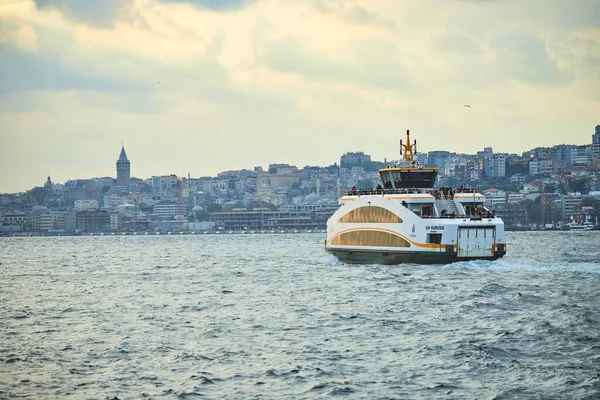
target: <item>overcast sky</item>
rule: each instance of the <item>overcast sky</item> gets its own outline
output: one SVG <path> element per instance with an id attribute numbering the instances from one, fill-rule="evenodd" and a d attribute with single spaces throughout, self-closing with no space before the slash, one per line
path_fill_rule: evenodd
<path id="1" fill-rule="evenodd" d="M 115 166 L 123 141 L 131 164 L 131 175 L 142 178 L 165 174 L 212 176 L 221 171 L 279 163 L 325 166 L 337 161 L 344 152 L 362 150 L 377 160 L 398 158 L 398 139 L 410 128 L 422 151 L 440 150 L 473 153 L 487 145 L 500 152 L 520 152 L 536 147 L 564 143 L 587 144 L 600 118 L 600 0 L 102 0 L 0 0 L 0 192 L 16 192 L 42 185 L 49 174 L 56 183 L 69 179 L 116 175 Z"/>

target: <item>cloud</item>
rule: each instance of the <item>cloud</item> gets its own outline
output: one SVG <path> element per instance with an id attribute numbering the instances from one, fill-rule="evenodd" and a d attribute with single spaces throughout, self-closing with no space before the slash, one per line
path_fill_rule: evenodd
<path id="1" fill-rule="evenodd" d="M 549 0 L 544 2 L 543 9 L 541 13 L 545 18 L 549 27 L 556 29 L 575 30 L 595 28 L 600 28 L 600 1 L 596 0 L 582 0 L 575 2 L 566 2 L 562 0 Z"/>
<path id="2" fill-rule="evenodd" d="M 355 41 L 347 47 L 341 47 L 337 50 L 318 49 L 310 45 L 309 40 L 298 36 L 287 36 L 280 39 L 264 43 L 259 50 L 261 61 L 270 68 L 280 72 L 298 74 L 306 78 L 332 82 L 343 82 L 355 85 L 364 85 L 380 88 L 403 88 L 409 84 L 409 77 L 398 48 L 392 42 L 376 39 L 360 39 Z"/>
<path id="3" fill-rule="evenodd" d="M 200 7 L 214 10 L 219 11 L 227 11 L 240 9 L 257 2 L 259 0 L 160 0 L 161 3 L 189 3 Z"/>
<path id="4" fill-rule="evenodd" d="M 121 13 L 132 5 L 133 0 L 34 0 L 36 6 L 41 10 L 50 9 L 57 9 L 64 13 L 68 16 L 92 25 L 107 28 L 113 28 L 115 21 Z M 240 9 L 258 1 L 259 0 L 154 0 L 155 3 L 170 4 L 189 4 L 211 10 L 223 12 Z"/>
<path id="5" fill-rule="evenodd" d="M 546 47 L 545 40 L 529 32 L 520 30 L 505 33 L 495 37 L 491 40 L 490 47 L 494 54 L 494 63 L 497 69 L 503 73 L 507 77 L 527 83 L 552 85 L 559 84 L 565 84 L 571 81 L 570 71 L 560 70 L 549 56 Z"/>
<path id="6" fill-rule="evenodd" d="M 357 25 L 355 24 L 376 27 L 382 27 L 391 30 L 395 28 L 396 24 L 394 20 L 383 16 L 366 8 L 360 4 L 353 1 L 329 2 L 318 0 L 314 7 L 317 11 L 323 14 L 332 16 L 350 24 Z"/>
<path id="7" fill-rule="evenodd" d="M 451 32 L 446 32 L 434 38 L 432 44 L 435 50 L 446 53 L 457 53 L 460 55 L 481 54 L 483 50 L 479 43 L 474 39 L 464 33 L 455 31 L 449 31 Z"/>
<path id="8" fill-rule="evenodd" d="M 103 92 L 118 93 L 147 91 L 148 87 L 143 83 L 125 79 L 110 78 L 102 76 L 96 76 L 85 71 L 73 69 L 70 65 L 63 63 L 56 57 L 34 53 L 28 53 L 22 52 L 6 43 L 0 43 L 0 57 L 3 61 L 0 70 L 0 95 L 8 93 L 36 90 L 60 91 L 67 90 L 94 90 Z"/>
<path id="9" fill-rule="evenodd" d="M 118 14 L 120 7 L 130 4 L 131 0 L 41 0 L 35 0 L 36 6 L 40 9 L 45 9 L 52 8 L 60 10 L 68 15 L 91 24 L 101 26 L 112 26 L 114 21 Z"/>

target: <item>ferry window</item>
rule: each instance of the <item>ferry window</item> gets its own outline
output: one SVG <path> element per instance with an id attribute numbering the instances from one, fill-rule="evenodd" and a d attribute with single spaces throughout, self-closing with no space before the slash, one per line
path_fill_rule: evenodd
<path id="1" fill-rule="evenodd" d="M 409 170 L 410 171 L 392 171 L 392 180 L 396 188 L 413 188 L 433 187 L 437 175 L 437 171 L 417 170 L 413 171 Z"/>
<path id="2" fill-rule="evenodd" d="M 440 233 L 431 233 L 429 234 L 428 235 L 428 243 L 433 244 L 441 244 L 442 234 Z"/>
<path id="3" fill-rule="evenodd" d="M 431 216 L 432 214 L 432 207 L 430 206 L 423 206 L 422 211 L 423 216 Z"/>

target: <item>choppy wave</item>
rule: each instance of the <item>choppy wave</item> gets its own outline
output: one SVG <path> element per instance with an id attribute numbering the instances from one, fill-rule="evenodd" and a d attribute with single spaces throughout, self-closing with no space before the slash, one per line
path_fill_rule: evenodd
<path id="1" fill-rule="evenodd" d="M 0 238 L 3 283 L 0 288 L 0 398 L 97 398 L 101 399 L 158 398 L 262 398 L 400 398 L 521 399 L 525 398 L 592 399 L 600 395 L 600 325 L 598 232 L 578 234 L 521 232 L 509 234 L 509 254 L 496 262 L 473 261 L 433 266 L 346 265 L 324 253 L 321 234 L 265 236 L 261 235 L 84 237 Z"/>

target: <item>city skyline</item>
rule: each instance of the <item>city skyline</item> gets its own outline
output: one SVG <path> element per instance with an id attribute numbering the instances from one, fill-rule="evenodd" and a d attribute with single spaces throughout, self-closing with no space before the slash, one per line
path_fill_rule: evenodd
<path id="1" fill-rule="evenodd" d="M 124 143 L 122 143 L 120 151 L 113 174 L 108 174 L 84 177 L 72 177 L 61 181 L 54 178 L 50 175 L 44 177 L 46 180 L 45 186 L 49 184 L 52 178 L 55 183 L 64 183 L 74 180 L 82 180 L 108 178 L 114 178 L 115 184 L 121 186 L 128 186 L 131 178 L 140 179 L 145 181 L 154 177 L 161 177 L 176 176 L 179 178 L 184 178 L 188 177 L 189 173 L 183 174 L 177 174 L 169 172 L 165 172 L 150 176 L 131 175 L 130 170 L 130 162 L 127 156 Z M 325 168 L 336 164 L 340 166 L 340 159 L 342 165 L 344 156 L 359 154 L 365 156 L 370 160 L 374 162 L 385 162 L 386 159 L 377 159 L 371 158 L 371 155 L 361 150 L 356 150 L 343 153 L 338 159 L 323 165 L 308 165 L 282 164 L 301 169 L 307 166 Z M 567 144 L 563 143 L 545 147 L 540 146 L 517 153 L 511 153 L 519 157 L 526 152 L 532 152 L 537 149 L 551 149 L 555 147 L 565 146 L 589 146 L 593 145 L 597 146 L 600 141 L 600 125 L 596 125 L 594 132 L 589 143 L 582 145 Z M 240 168 L 228 168 L 218 171 L 211 175 L 207 174 L 195 176 L 189 176 L 193 179 L 198 179 L 210 177 L 213 178 L 217 177 L 220 173 L 245 170 L 250 171 L 258 167 L 262 168 L 266 172 L 271 165 L 278 165 L 282 163 L 269 162 L 268 164 L 261 164 L 253 166 L 247 166 Z M 496 154 L 509 155 L 509 153 L 499 152 L 495 152 L 491 146 L 477 151 L 476 153 L 457 153 L 442 149 L 433 150 L 429 152 L 425 151 L 420 151 L 414 154 L 424 154 L 445 152 L 459 156 L 473 156 L 491 151 L 488 155 Z M 7 194 L 23 192 L 39 186 L 38 183 L 26 189 L 13 192 L 0 192 Z M 398 160 L 398 157 L 394 159 L 387 159 L 387 163 Z M 443 165 L 439 170 L 444 170 Z"/>
<path id="2" fill-rule="evenodd" d="M 522 2 L 482 1 L 304 1 L 191 1 L 121 0 L 102 2 L 0 0 L 0 187 L 0 193 L 18 192 L 42 184 L 48 174 L 56 181 L 114 175 L 115 149 L 124 141 L 134 166 L 131 176 L 146 177 L 168 173 L 214 176 L 221 171 L 275 163 L 328 166 L 347 151 L 364 151 L 377 160 L 397 158 L 397 144 L 406 129 L 410 129 L 423 152 L 438 150 L 472 153 L 489 146 L 496 152 L 516 153 L 557 144 L 588 144 L 598 122 L 600 103 L 600 21 L 600 0 L 583 0 L 572 6 L 558 0 Z"/>

